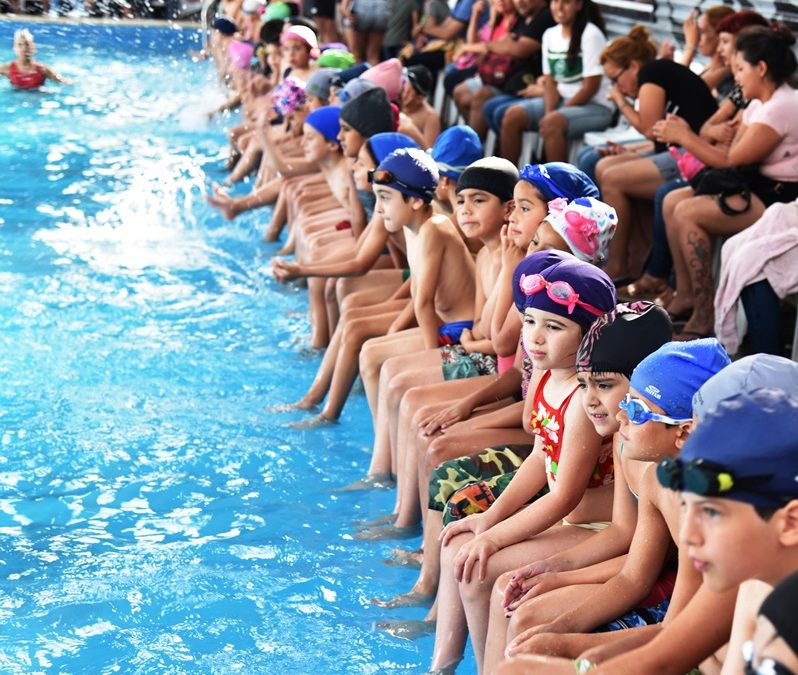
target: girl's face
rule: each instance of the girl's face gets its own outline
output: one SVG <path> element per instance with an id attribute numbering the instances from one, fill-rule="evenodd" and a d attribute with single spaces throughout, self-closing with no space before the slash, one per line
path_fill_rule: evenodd
<path id="1" fill-rule="evenodd" d="M 564 239 L 557 233 L 549 222 L 544 220 L 540 225 L 534 235 L 527 249 L 527 255 L 543 250 L 559 250 L 570 253 L 570 249 Z"/>
<path id="2" fill-rule="evenodd" d="M 555 22 L 563 26 L 569 26 L 573 25 L 577 15 L 583 9 L 583 4 L 582 0 L 551 0 L 550 9 Z"/>
<path id="3" fill-rule="evenodd" d="M 14 42 L 14 50 L 17 56 L 22 59 L 32 59 L 36 51 L 35 44 L 32 38 L 24 37 L 19 37 Z"/>
<path id="4" fill-rule="evenodd" d="M 512 13 L 514 10 L 514 8 L 512 0 L 493 0 L 494 11 L 498 13 L 503 15 Z"/>
<path id="5" fill-rule="evenodd" d="M 368 180 L 368 171 L 375 169 L 376 166 L 368 149 L 364 142 L 353 164 L 353 177 L 355 185 L 358 190 L 371 190 L 372 186 Z"/>
<path id="6" fill-rule="evenodd" d="M 532 240 L 539 226 L 548 213 L 547 201 L 533 185 L 524 180 L 519 180 L 514 189 L 514 206 L 509 218 L 508 234 L 515 245 L 520 248 L 526 249 Z"/>
<path id="7" fill-rule="evenodd" d="M 306 159 L 314 163 L 326 158 L 330 151 L 327 140 L 316 129 L 306 123 L 303 128 L 302 145 Z"/>
<path id="8" fill-rule="evenodd" d="M 724 65 L 731 66 L 733 59 L 735 44 L 735 35 L 731 33 L 721 32 L 718 36 L 717 52 Z"/>
<path id="9" fill-rule="evenodd" d="M 526 351 L 532 360 L 535 368 L 543 370 L 572 368 L 575 364 L 576 355 L 582 335 L 581 327 L 575 322 L 553 313 L 533 308 L 527 308 L 524 313 L 522 337 Z"/>
<path id="10" fill-rule="evenodd" d="M 282 54 L 285 65 L 294 69 L 304 69 L 308 67 L 310 51 L 307 45 L 301 41 L 293 39 L 287 39 L 283 45 L 282 50 Z"/>
<path id="11" fill-rule="evenodd" d="M 578 373 L 577 378 L 583 392 L 582 397 L 583 408 L 599 435 L 606 437 L 616 433 L 619 429 L 619 425 L 616 415 L 619 409 L 618 405 L 629 391 L 629 380 L 623 375 L 616 373 L 594 373 L 587 371 Z"/>
<path id="12" fill-rule="evenodd" d="M 718 43 L 718 35 L 714 28 L 709 23 L 705 15 L 703 13 L 699 18 L 698 22 L 699 34 L 698 50 L 702 56 L 710 57 L 716 52 Z"/>
<path id="13" fill-rule="evenodd" d="M 665 456 L 673 453 L 679 433 L 680 428 L 657 421 L 649 420 L 641 424 L 634 424 L 630 422 L 626 413 L 622 410 L 616 408 L 616 419 L 620 426 L 618 431 L 624 444 L 624 455 L 630 459 L 651 462 L 658 462 Z M 630 387 L 628 392 L 631 397 L 641 399 L 651 411 L 663 415 L 667 414 L 663 409 L 635 390 Z"/>
<path id="14" fill-rule="evenodd" d="M 340 120 L 340 130 L 338 136 L 338 140 L 341 145 L 344 156 L 353 158 L 356 157 L 361 147 L 366 140 L 358 131 L 353 128 L 344 120 Z"/>
<path id="15" fill-rule="evenodd" d="M 475 238 L 484 239 L 498 234 L 501 227 L 504 223 L 507 209 L 505 205 L 496 195 L 477 189 L 463 189 L 456 195 L 456 205 L 455 209 L 459 226 L 467 238 Z"/>

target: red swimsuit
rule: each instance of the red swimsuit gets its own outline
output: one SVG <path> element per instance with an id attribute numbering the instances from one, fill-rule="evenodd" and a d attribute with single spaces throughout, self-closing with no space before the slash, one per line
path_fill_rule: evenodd
<path id="1" fill-rule="evenodd" d="M 557 409 L 553 408 L 545 399 L 543 393 L 546 384 L 551 375 L 551 371 L 547 371 L 540 382 L 534 396 L 533 403 L 534 408 L 531 414 L 530 426 L 534 434 L 540 436 L 543 441 L 543 451 L 546 456 L 546 470 L 550 481 L 556 481 L 558 466 L 561 450 L 561 445 L 564 432 L 564 419 L 567 408 L 578 387 L 571 392 Z M 596 488 L 612 483 L 614 479 L 612 445 L 612 435 L 603 439 L 597 462 L 588 484 L 588 488 Z"/>
<path id="2" fill-rule="evenodd" d="M 22 72 L 18 67 L 16 62 L 11 62 L 8 76 L 10 81 L 13 86 L 19 89 L 34 89 L 43 85 L 46 79 L 46 74 L 41 66 L 36 65 L 35 70 L 28 72 Z"/>

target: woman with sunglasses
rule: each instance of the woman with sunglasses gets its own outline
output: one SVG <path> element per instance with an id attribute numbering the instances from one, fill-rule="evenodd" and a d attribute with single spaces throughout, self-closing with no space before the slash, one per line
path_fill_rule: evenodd
<path id="1" fill-rule="evenodd" d="M 543 557 L 590 537 L 610 517 L 612 497 L 612 443 L 596 432 L 580 404 L 581 396 L 576 378 L 576 353 L 582 336 L 596 318 L 615 306 L 615 293 L 609 278 L 595 266 L 569 257 L 561 258 L 538 273 L 526 275 L 523 270 L 551 253 L 542 251 L 526 258 L 512 277 L 516 308 L 523 313 L 522 340 L 535 368 L 527 393 L 523 415 L 525 429 L 535 437 L 534 451 L 525 459 L 513 481 L 486 512 L 474 514 L 445 526 L 441 536 L 441 571 L 438 592 L 438 612 L 432 670 L 452 667 L 462 656 L 466 635 L 470 631 L 477 662 L 482 663 L 487 633 L 490 593 L 496 577 L 532 558 Z M 548 493 L 536 499 L 529 508 L 523 508 L 547 485 Z"/>
<path id="2" fill-rule="evenodd" d="M 612 84 L 609 97 L 632 126 L 646 138 L 653 139 L 654 124 L 668 115 L 678 113 L 696 133 L 718 107 L 707 84 L 688 68 L 669 59 L 656 59 L 656 46 L 645 26 L 637 25 L 628 34 L 613 41 L 602 51 L 601 60 L 605 74 Z M 617 282 L 631 275 L 638 275 L 649 252 L 651 240 L 651 223 L 641 215 L 650 212 L 649 202 L 653 200 L 659 187 L 680 177 L 677 162 L 664 143 L 655 143 L 653 154 L 642 157 L 633 153 L 623 153 L 602 158 L 596 166 L 596 175 L 604 200 L 616 209 L 620 223 L 611 246 L 607 273 Z M 620 292 L 622 296 L 630 294 L 626 288 Z M 665 260 L 664 267 L 670 267 L 670 260 Z M 638 292 L 634 297 L 639 298 L 641 290 L 638 283 Z M 630 100 L 638 99 L 636 108 Z M 640 200 L 644 208 L 637 208 Z"/>

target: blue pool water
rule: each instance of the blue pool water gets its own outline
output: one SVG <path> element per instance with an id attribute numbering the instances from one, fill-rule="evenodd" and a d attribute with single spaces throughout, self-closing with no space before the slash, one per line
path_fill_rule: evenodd
<path id="1" fill-rule="evenodd" d="M 263 406 L 298 399 L 311 380 L 320 359 L 306 350 L 307 322 L 305 292 L 272 283 L 268 262 L 275 249 L 257 244 L 268 214 L 260 211 L 228 224 L 201 199 L 211 181 L 221 179 L 225 120 L 206 126 L 198 113 L 220 96 L 208 65 L 191 63 L 184 55 L 199 37 L 187 30 L 33 25 L 41 59 L 77 82 L 73 87 L 48 86 L 42 93 L 21 93 L 0 82 L 0 452 L 0 672 L 272 673 L 421 672 L 429 661 L 433 641 L 403 642 L 374 631 L 371 623 L 386 616 L 367 599 L 408 590 L 416 574 L 381 563 L 391 545 L 352 541 L 353 521 L 390 511 L 391 493 L 334 494 L 333 489 L 364 474 L 373 435 L 363 394 L 353 395 L 339 426 L 306 432 L 286 430 L 281 425 L 299 414 L 268 415 Z M 8 61 L 14 23 L 0 21 L 0 44 Z M 425 611 L 410 609 L 394 616 L 420 618 Z"/>

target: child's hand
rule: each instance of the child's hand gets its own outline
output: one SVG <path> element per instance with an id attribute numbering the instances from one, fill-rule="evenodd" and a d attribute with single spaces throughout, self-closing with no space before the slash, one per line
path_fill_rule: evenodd
<path id="1" fill-rule="evenodd" d="M 444 527 L 439 536 L 440 541 L 442 546 L 446 546 L 454 537 L 462 533 L 467 532 L 478 534 L 477 529 L 481 521 L 485 519 L 486 513 L 477 513 L 450 523 Z"/>
<path id="2" fill-rule="evenodd" d="M 525 256 L 527 252 L 522 248 L 517 246 L 508 233 L 509 225 L 503 225 L 500 232 L 501 245 L 502 267 L 505 270 L 514 270 Z"/>
<path id="3" fill-rule="evenodd" d="M 483 533 L 462 545 L 455 558 L 454 567 L 455 578 L 460 582 L 470 583 L 474 578 L 475 570 L 477 574 L 476 578 L 481 582 L 486 578 L 488 559 L 500 550 L 499 546 Z"/>
<path id="4" fill-rule="evenodd" d="M 300 266 L 296 263 L 289 262 L 275 258 L 272 262 L 272 269 L 274 277 L 278 282 L 283 283 L 300 276 Z"/>
<path id="5" fill-rule="evenodd" d="M 683 29 L 685 37 L 685 49 L 696 49 L 698 45 L 700 37 L 700 33 L 697 21 L 700 12 L 697 9 L 693 9 L 683 23 Z"/>
<path id="6" fill-rule="evenodd" d="M 461 399 L 444 409 L 432 415 L 421 422 L 420 428 L 424 436 L 431 436 L 438 432 L 443 433 L 451 426 L 457 422 L 469 418 L 473 410 L 473 406 L 465 399 Z"/>
<path id="7" fill-rule="evenodd" d="M 468 329 L 463 329 L 460 336 L 460 342 L 464 349 L 468 352 L 470 351 L 469 346 L 475 342 L 472 330 Z"/>
<path id="8" fill-rule="evenodd" d="M 532 641 L 534 637 L 545 633 L 562 632 L 552 630 L 552 624 L 542 624 L 528 629 L 524 631 L 507 644 L 504 655 L 508 658 L 527 653 L 535 654 L 535 646 Z"/>
<path id="9" fill-rule="evenodd" d="M 607 141 L 606 145 L 597 147 L 596 150 L 600 157 L 611 156 L 622 154 L 628 151 L 626 147 L 612 141 Z"/>
<path id="10" fill-rule="evenodd" d="M 568 585 L 559 573 L 555 572 L 544 572 L 528 580 L 522 585 L 518 587 L 519 595 L 505 606 L 505 616 L 509 618 L 516 609 L 525 602 L 549 592 Z M 527 587 L 526 591 L 522 592 L 523 587 Z"/>
<path id="11" fill-rule="evenodd" d="M 550 565 L 545 561 L 537 561 L 519 569 L 510 580 L 506 588 L 503 600 L 502 605 L 508 614 L 520 604 L 522 598 L 527 592 L 531 588 L 535 585 L 535 580 L 542 574 L 550 572 Z"/>

